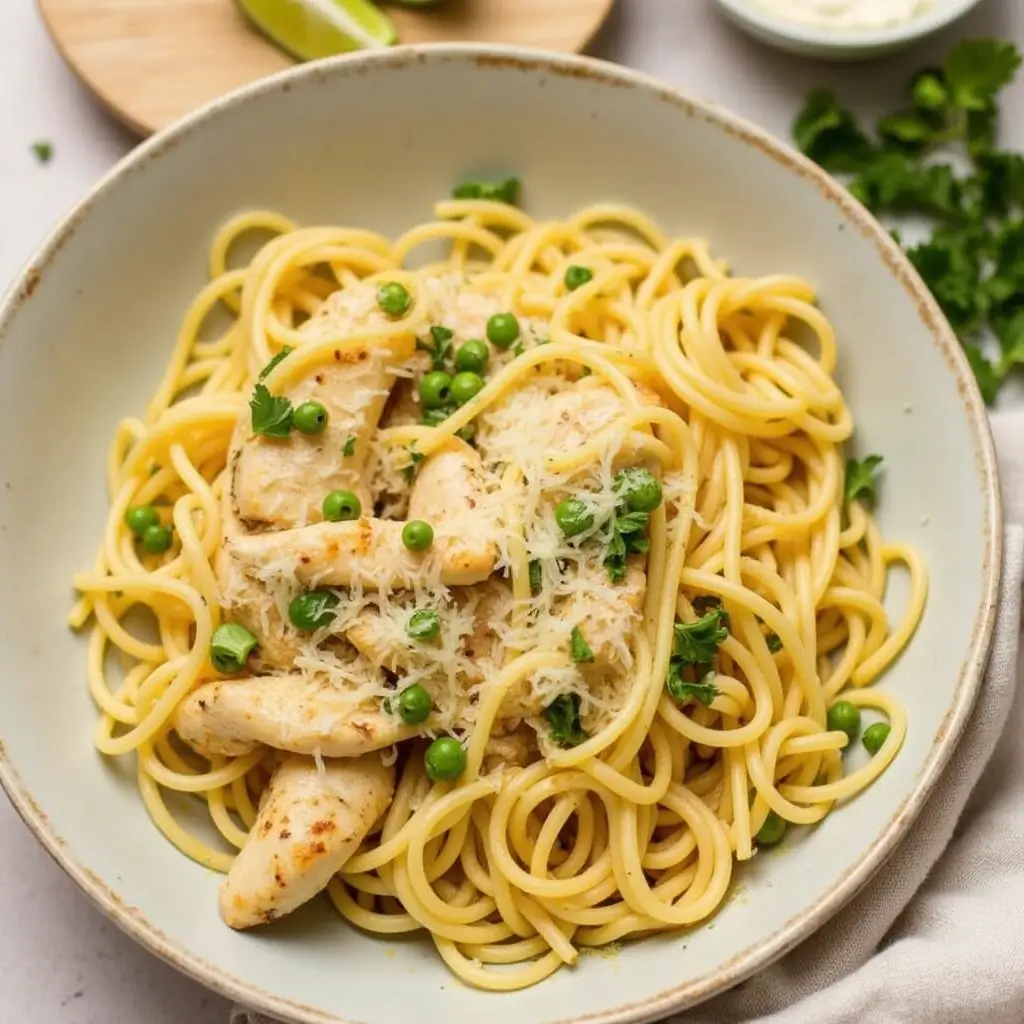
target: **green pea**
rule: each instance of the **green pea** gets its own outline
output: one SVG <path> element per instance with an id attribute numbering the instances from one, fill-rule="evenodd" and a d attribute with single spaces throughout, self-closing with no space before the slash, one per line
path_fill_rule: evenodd
<path id="1" fill-rule="evenodd" d="M 249 656 L 258 643 L 256 636 L 243 626 L 237 623 L 223 623 L 212 634 L 210 649 L 210 659 L 216 671 L 227 674 L 240 671 L 244 666 Z"/>
<path id="2" fill-rule="evenodd" d="M 481 340 L 470 340 L 463 344 L 457 351 L 455 357 L 455 367 L 456 371 L 482 373 L 489 362 L 490 354 L 487 344 Z"/>
<path id="3" fill-rule="evenodd" d="M 587 503 L 577 498 L 567 498 L 559 502 L 554 509 L 554 516 L 557 524 L 566 537 L 573 537 L 591 528 L 594 522 L 593 512 Z"/>
<path id="4" fill-rule="evenodd" d="M 424 551 L 432 545 L 434 537 L 434 531 L 430 524 L 421 520 L 412 520 L 405 524 L 402 533 L 402 542 L 408 550 L 416 552 Z"/>
<path id="5" fill-rule="evenodd" d="M 451 382 L 450 395 L 457 405 L 464 405 L 483 389 L 485 382 L 479 374 L 467 371 L 458 373 Z"/>
<path id="6" fill-rule="evenodd" d="M 322 513 L 325 520 L 335 522 L 355 520 L 359 518 L 362 510 L 360 500 L 356 494 L 347 490 L 331 490 L 324 499 L 322 505 Z"/>
<path id="7" fill-rule="evenodd" d="M 862 742 L 866 750 L 873 756 L 879 751 L 889 737 L 891 730 L 889 723 L 877 722 L 867 728 L 864 732 L 862 738 Z"/>
<path id="8" fill-rule="evenodd" d="M 573 291 L 592 280 L 593 278 L 593 272 L 587 267 L 576 265 L 572 265 L 565 270 L 564 281 L 566 287 L 569 291 Z"/>
<path id="9" fill-rule="evenodd" d="M 296 628 L 305 632 L 311 632 L 330 625 L 335 619 L 334 609 L 340 601 L 332 591 L 315 590 L 299 595 L 290 602 L 288 612 L 290 621 Z"/>
<path id="10" fill-rule="evenodd" d="M 135 536 L 140 538 L 150 526 L 159 525 L 159 514 L 153 506 L 149 505 L 129 507 L 124 514 L 124 520 L 129 529 Z"/>
<path id="11" fill-rule="evenodd" d="M 386 282 L 379 287 L 377 293 L 377 302 L 380 309 L 390 317 L 402 317 L 410 308 L 412 301 L 410 293 L 403 285 L 397 282 Z"/>
<path id="12" fill-rule="evenodd" d="M 172 546 L 172 530 L 170 526 L 154 524 L 147 527 L 141 535 L 141 542 L 144 548 L 148 553 L 156 555 L 163 554 Z"/>
<path id="13" fill-rule="evenodd" d="M 433 409 L 425 409 L 422 418 L 422 422 L 426 425 L 436 427 L 443 423 L 454 411 L 454 406 L 447 405 Z"/>
<path id="14" fill-rule="evenodd" d="M 452 397 L 451 388 L 453 379 L 446 372 L 438 370 L 427 373 L 420 379 L 418 387 L 419 394 L 425 408 L 430 409 L 441 408 L 451 403 Z"/>
<path id="15" fill-rule="evenodd" d="M 416 640 L 422 640 L 433 639 L 440 635 L 441 627 L 441 620 L 437 612 L 432 609 L 420 609 L 412 614 L 407 623 L 406 629 L 407 635 Z"/>
<path id="16" fill-rule="evenodd" d="M 328 424 L 329 418 L 328 412 L 324 405 L 316 401 L 307 401 L 302 403 L 295 409 L 293 421 L 294 427 L 304 434 L 315 435 L 322 433 Z"/>
<path id="17" fill-rule="evenodd" d="M 770 846 L 778 844 L 783 838 L 787 829 L 787 822 L 774 811 L 770 811 L 755 838 L 759 845 Z"/>
<path id="18" fill-rule="evenodd" d="M 477 433 L 477 428 L 475 423 L 470 422 L 464 427 L 456 431 L 456 436 L 463 440 L 469 444 L 473 444 Z"/>
<path id="19" fill-rule="evenodd" d="M 419 724 L 428 718 L 432 709 L 432 700 L 428 691 L 422 685 L 414 684 L 401 692 L 397 698 L 398 714 L 406 724 Z"/>
<path id="20" fill-rule="evenodd" d="M 829 708 L 827 714 L 827 726 L 830 731 L 840 731 L 845 732 L 851 742 L 855 741 L 860 730 L 861 724 L 861 713 L 857 706 L 848 701 L 838 701 Z"/>
<path id="21" fill-rule="evenodd" d="M 516 317 L 511 313 L 500 313 L 492 316 L 488 319 L 486 327 L 486 334 L 489 341 L 496 346 L 503 349 L 507 349 L 519 338 L 520 326 Z"/>
<path id="22" fill-rule="evenodd" d="M 425 765 L 428 778 L 434 782 L 455 780 L 461 775 L 465 768 L 466 762 L 466 753 L 460 742 L 452 737 L 440 737 L 432 742 L 427 749 L 425 755 Z"/>
<path id="23" fill-rule="evenodd" d="M 616 491 L 625 501 L 629 510 L 633 512 L 652 512 L 662 503 L 662 489 L 659 482 L 650 471 L 643 467 L 634 467 L 622 470 L 616 476 L 614 485 Z"/>

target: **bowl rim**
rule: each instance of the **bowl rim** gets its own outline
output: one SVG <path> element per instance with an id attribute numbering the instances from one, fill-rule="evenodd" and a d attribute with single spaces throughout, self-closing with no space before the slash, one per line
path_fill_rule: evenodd
<path id="1" fill-rule="evenodd" d="M 935 0 L 935 5 L 905 21 L 886 26 L 872 28 L 850 27 L 833 27 L 788 19 L 760 6 L 759 0 L 715 0 L 715 2 L 736 20 L 763 33 L 767 33 L 809 47 L 819 48 L 822 52 L 896 47 L 912 43 L 944 28 L 962 17 L 979 4 L 982 0 L 950 0 L 944 5 L 941 0 Z"/>
<path id="2" fill-rule="evenodd" d="M 892 853 L 924 805 L 950 759 L 971 714 L 983 677 L 995 625 L 1002 558 L 1003 518 L 995 447 L 984 403 L 961 346 L 927 287 L 885 229 L 837 182 L 815 164 L 761 128 L 711 102 L 684 93 L 647 74 L 594 58 L 501 44 L 440 43 L 359 52 L 291 67 L 218 98 L 141 143 L 113 166 L 56 225 L 0 299 L 0 344 L 57 254 L 97 203 L 125 175 L 140 171 L 209 122 L 242 105 L 301 81 L 345 76 L 373 69 L 398 69 L 428 61 L 465 63 L 586 79 L 601 85 L 635 88 L 654 95 L 751 147 L 815 187 L 873 246 L 916 308 L 956 383 L 974 454 L 975 469 L 984 497 L 984 549 L 981 596 L 973 621 L 969 648 L 960 669 L 954 699 L 912 787 L 859 859 L 812 905 L 793 914 L 771 935 L 745 948 L 701 976 L 629 1003 L 550 1024 L 628 1024 L 657 1019 L 694 1005 L 728 989 L 772 963 L 819 928 L 853 898 Z M 211 990 L 246 1007 L 293 1024 L 359 1024 L 337 1015 L 272 993 L 196 955 L 166 935 L 136 907 L 127 904 L 109 884 L 80 861 L 25 786 L 4 747 L 0 743 L 0 782 L 17 812 L 50 855 L 105 916 L 153 954 Z"/>

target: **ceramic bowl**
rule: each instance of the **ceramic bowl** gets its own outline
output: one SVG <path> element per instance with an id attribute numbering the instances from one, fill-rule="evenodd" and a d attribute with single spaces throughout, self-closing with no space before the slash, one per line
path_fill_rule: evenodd
<path id="1" fill-rule="evenodd" d="M 856 28 L 824 26 L 810 22 L 797 21 L 779 16 L 757 0 L 714 0 L 720 9 L 734 22 L 756 38 L 781 50 L 806 56 L 835 60 L 856 60 L 879 56 L 908 48 L 954 22 L 978 5 L 982 0 L 935 0 L 919 14 L 907 21 L 880 28 Z"/>
<path id="2" fill-rule="evenodd" d="M 757 128 L 630 71 L 589 60 L 502 48 L 446 46 L 395 50 L 296 68 L 217 102 L 139 147 L 59 225 L 6 297 L 0 315 L 0 572 L 0 777 L 16 807 L 49 851 L 101 909 L 152 951 L 217 991 L 289 1021 L 440 1024 L 485 1019 L 491 1024 L 647 1021 L 698 1002 L 743 979 L 811 934 L 868 882 L 909 827 L 954 749 L 977 692 L 991 633 L 1001 550 L 996 468 L 985 412 L 960 348 L 929 295 L 886 233 L 830 178 Z M 884 453 L 887 467 L 879 512 L 885 535 L 917 545 L 931 568 L 928 613 L 909 648 L 883 681 L 909 709 L 907 745 L 879 783 L 822 823 L 737 871 L 733 895 L 712 922 L 684 934 L 626 945 L 614 956 L 591 956 L 534 989 L 498 996 L 468 989 L 449 976 L 427 939 L 379 941 L 352 930 L 319 901 L 261 933 L 237 934 L 216 913 L 219 877 L 184 858 L 150 824 L 129 765 L 101 760 L 90 743 L 96 715 L 84 682 L 85 643 L 65 627 L 72 572 L 90 567 L 106 513 L 104 454 L 118 418 L 141 413 L 161 374 L 186 304 L 204 282 L 206 252 L 217 224 L 245 208 L 270 206 L 304 223 L 358 224 L 392 235 L 429 216 L 433 202 L 465 175 L 513 171 L 522 176 L 526 208 L 540 216 L 561 216 L 590 201 L 621 200 L 640 206 L 673 233 L 702 235 L 743 274 L 796 273 L 813 279 L 842 345 L 840 380 L 857 418 L 856 449 Z M 906 593 L 898 578 L 889 597 L 894 614 Z"/>

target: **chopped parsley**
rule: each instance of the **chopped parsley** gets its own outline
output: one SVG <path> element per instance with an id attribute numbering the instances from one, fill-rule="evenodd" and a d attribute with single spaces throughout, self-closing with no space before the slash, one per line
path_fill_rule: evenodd
<path id="1" fill-rule="evenodd" d="M 538 594 L 542 588 L 543 578 L 542 566 L 540 560 L 530 560 L 528 568 L 529 583 L 532 594 Z"/>
<path id="2" fill-rule="evenodd" d="M 769 632 L 765 638 L 769 652 L 773 654 L 783 650 L 783 644 L 779 636 L 774 632 Z"/>
<path id="3" fill-rule="evenodd" d="M 573 662 L 580 663 L 585 663 L 592 662 L 596 659 L 594 653 L 583 636 L 578 627 L 573 627 L 571 632 L 570 653 Z"/>
<path id="4" fill-rule="evenodd" d="M 724 614 L 721 608 L 712 608 L 705 615 L 691 623 L 682 623 L 678 622 L 674 625 L 675 641 L 673 656 L 680 659 L 688 665 L 700 665 L 711 664 L 720 644 L 728 637 L 729 633 L 723 620 Z"/>
<path id="5" fill-rule="evenodd" d="M 681 704 L 691 700 L 695 700 L 705 706 L 709 706 L 720 693 L 714 683 L 706 680 L 713 679 L 713 673 L 706 674 L 704 682 L 687 681 L 679 674 L 673 674 L 671 668 L 666 686 L 674 700 Z"/>
<path id="6" fill-rule="evenodd" d="M 254 434 L 275 438 L 286 438 L 292 429 L 294 414 L 292 404 L 287 397 L 273 396 L 263 383 L 258 383 L 255 387 L 250 403 L 251 413 L 251 425 Z"/>
<path id="7" fill-rule="evenodd" d="M 883 461 L 883 457 L 879 455 L 870 455 L 861 460 L 851 458 L 847 462 L 844 489 L 844 500 L 846 504 L 855 501 L 859 501 L 869 509 L 873 507 L 876 499 L 876 477 L 878 468 Z"/>
<path id="8" fill-rule="evenodd" d="M 646 554 L 650 547 L 650 542 L 645 533 L 649 519 L 649 513 L 620 511 L 613 520 L 611 534 L 603 561 L 612 582 L 619 582 L 625 577 L 626 561 L 628 554 Z"/>
<path id="9" fill-rule="evenodd" d="M 443 369 L 452 347 L 454 333 L 451 329 L 438 325 L 432 325 L 430 329 L 431 341 L 427 343 L 417 338 L 416 349 L 430 354 L 434 371 Z"/>
<path id="10" fill-rule="evenodd" d="M 921 70 L 909 82 L 906 108 L 889 113 L 878 122 L 872 139 L 830 90 L 814 90 L 792 125 L 797 147 L 827 170 L 849 176 L 849 191 L 876 214 L 919 213 L 931 218 L 933 230 L 925 241 L 908 247 L 908 256 L 960 338 L 986 403 L 992 403 L 1009 372 L 1024 362 L 1024 322 L 1016 315 L 1024 310 L 1024 155 L 997 148 L 998 94 L 1015 79 L 1023 58 L 1013 42 L 976 38 L 956 44 L 941 67 Z M 971 169 L 964 174 L 942 157 L 952 144 L 964 149 Z"/>
<path id="11" fill-rule="evenodd" d="M 44 140 L 35 141 L 31 146 L 31 151 L 39 163 L 44 165 L 49 163 L 53 157 L 54 149 L 51 142 Z"/>
<path id="12" fill-rule="evenodd" d="M 342 447 L 342 453 L 343 457 L 349 457 L 354 456 L 357 439 L 355 435 L 350 435 L 345 441 Z"/>
<path id="13" fill-rule="evenodd" d="M 283 359 L 287 357 L 293 350 L 290 346 L 284 346 L 263 368 L 259 373 L 258 380 L 263 381 Z"/>
<path id="14" fill-rule="evenodd" d="M 727 617 L 721 606 L 713 606 L 703 616 L 691 623 L 676 622 L 674 629 L 674 645 L 666 680 L 666 688 L 675 701 L 681 704 L 694 699 L 707 707 L 720 693 L 713 681 L 714 676 L 713 665 L 720 644 L 728 637 Z"/>
<path id="15" fill-rule="evenodd" d="M 414 479 L 420 463 L 425 459 L 425 455 L 419 452 L 413 444 L 406 448 L 410 461 L 403 469 L 403 473 L 407 481 L 410 482 Z"/>
<path id="16" fill-rule="evenodd" d="M 500 181 L 470 180 L 457 185 L 452 193 L 454 199 L 470 199 L 496 201 L 512 205 L 517 203 L 521 180 L 515 176 Z"/>
<path id="17" fill-rule="evenodd" d="M 544 715 L 550 727 L 549 736 L 552 742 L 563 748 L 570 748 L 581 745 L 589 736 L 582 727 L 580 719 L 580 696 L 576 692 L 556 697 L 544 710 Z"/>

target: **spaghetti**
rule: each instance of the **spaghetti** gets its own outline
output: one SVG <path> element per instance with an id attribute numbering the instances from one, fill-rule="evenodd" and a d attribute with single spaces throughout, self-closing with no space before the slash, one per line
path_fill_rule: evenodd
<path id="1" fill-rule="evenodd" d="M 188 310 L 167 369 L 142 418 L 121 421 L 107 459 L 110 513 L 93 570 L 76 575 L 75 629 L 90 623 L 86 676 L 100 714 L 94 742 L 109 757 L 135 753 L 141 797 L 158 828 L 191 859 L 225 873 L 252 836 L 281 749 L 305 756 L 321 777 L 338 754 L 330 721 L 309 749 L 282 725 L 273 742 L 236 731 L 212 752 L 179 725 L 182 710 L 200 687 L 241 702 L 251 687 L 320 685 L 317 693 L 383 723 L 375 748 L 398 769 L 394 797 L 326 888 L 339 913 L 359 928 L 385 935 L 428 929 L 444 962 L 466 983 L 495 991 L 527 987 L 577 959 L 581 948 L 693 925 L 711 916 L 725 899 L 734 866 L 779 837 L 784 823 L 812 824 L 872 783 L 898 753 L 908 725 L 898 701 L 873 685 L 912 636 L 926 603 L 926 572 L 913 550 L 884 542 L 867 506 L 844 498 L 843 446 L 853 420 L 833 379 L 837 342 L 807 283 L 794 277 L 733 278 L 700 240 L 671 241 L 640 212 L 616 205 L 589 206 L 563 222 L 536 222 L 510 204 L 474 199 L 439 202 L 434 219 L 391 242 L 367 230 L 299 227 L 271 212 L 244 213 L 219 230 L 210 253 L 210 281 Z M 316 438 L 252 438 L 250 404 L 258 380 L 271 397 L 301 391 L 359 352 L 390 382 L 355 399 L 367 449 L 343 448 L 360 465 L 352 486 L 375 504 L 358 522 L 401 523 L 428 468 L 448 452 L 480 471 L 480 527 L 497 553 L 479 583 L 444 583 L 444 524 L 417 574 L 395 585 L 393 563 L 327 564 L 309 581 L 298 560 L 250 569 L 244 587 L 226 580 L 222 561 L 242 499 L 242 450 L 258 441 L 268 458 L 320 449 Z M 322 525 L 314 465 L 315 508 L 282 506 L 270 476 L 246 500 L 266 518 L 255 539 L 278 546 L 350 523 Z M 481 340 L 496 316 L 506 317 L 502 337 L 473 358 L 490 376 L 430 417 L 425 377 L 445 371 L 466 340 Z M 216 630 L 250 599 L 262 603 L 246 623 L 259 645 L 247 679 L 222 679 L 209 658 Z M 856 729 L 829 728 L 837 702 L 880 714 L 889 727 L 864 767 L 847 771 L 842 755 Z M 286 620 L 290 601 L 309 590 L 330 594 L 328 624 L 296 639 Z M 422 747 L 444 733 L 461 740 L 458 779 L 431 781 Z M 166 790 L 203 799 L 219 839 L 185 829 L 164 800 Z M 893 630 L 881 603 L 892 564 L 909 570 L 909 605 Z M 391 702 L 415 683 L 429 691 L 431 714 L 421 725 L 400 721 Z M 412 609 L 435 613 L 441 638 L 414 642 L 401 635 Z M 246 266 L 228 265 L 236 242 L 270 233 Z M 156 509 L 155 534 L 132 532 L 132 509 Z M 629 474 L 640 469 L 648 496 L 630 508 Z M 444 258 L 412 268 L 414 254 L 441 244 Z M 381 308 L 382 285 L 409 302 Z M 231 323 L 211 337 L 209 324 L 227 310 Z M 133 624 L 140 607 L 150 614 L 152 633 Z M 802 330 L 816 338 L 816 355 L 796 340 Z"/>

